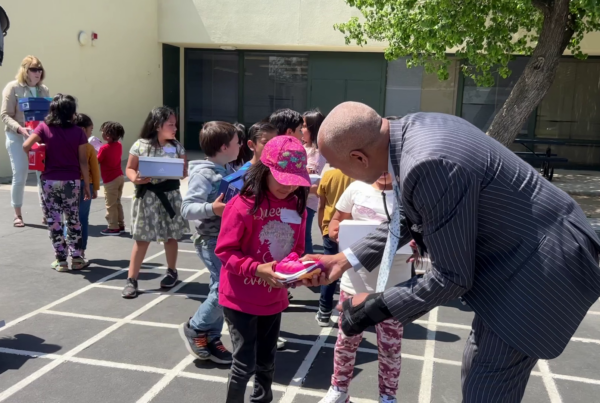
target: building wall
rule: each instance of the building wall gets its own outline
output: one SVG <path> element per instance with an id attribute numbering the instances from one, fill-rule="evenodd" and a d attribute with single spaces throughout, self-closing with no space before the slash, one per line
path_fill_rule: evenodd
<path id="1" fill-rule="evenodd" d="M 5 41 L 5 55 L 3 65 L 0 69 L 0 84 L 2 88 L 13 79 L 24 56 L 31 54 L 39 58 L 45 67 L 47 76 L 45 83 L 53 95 L 59 92 L 71 94 L 77 97 L 79 104 L 79 111 L 90 115 L 95 123 L 95 135 L 103 121 L 112 120 L 122 123 L 126 131 L 124 142 L 124 159 L 128 149 L 137 137 L 147 113 L 162 102 L 161 46 L 158 40 L 157 0 L 103 0 L 99 1 L 79 0 L 8 0 L 1 3 L 11 19 L 11 27 Z M 12 176 L 8 155 L 5 146 L 4 124 L 0 126 L 0 177 Z M 98 32 L 99 38 L 93 45 L 81 46 L 77 39 L 80 30 Z"/>
<path id="2" fill-rule="evenodd" d="M 234 46 L 241 49 L 282 50 L 319 50 L 353 52 L 364 51 L 383 51 L 384 47 L 381 43 L 372 42 L 363 47 L 345 45 L 344 36 L 333 28 L 334 24 L 348 21 L 351 16 L 360 16 L 360 12 L 350 7 L 342 0 L 256 0 L 252 1 L 228 0 L 159 0 L 159 41 L 166 43 L 189 47 L 217 48 L 223 45 Z"/>

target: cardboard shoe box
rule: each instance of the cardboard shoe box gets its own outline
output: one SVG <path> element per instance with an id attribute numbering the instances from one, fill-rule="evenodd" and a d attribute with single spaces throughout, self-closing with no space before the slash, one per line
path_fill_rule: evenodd
<path id="1" fill-rule="evenodd" d="M 139 171 L 141 176 L 146 178 L 165 179 L 182 179 L 184 171 L 184 160 L 177 158 L 149 157 L 139 156 Z"/>
<path id="2" fill-rule="evenodd" d="M 363 221 L 345 220 L 340 223 L 339 236 L 339 250 L 342 251 L 351 246 L 356 242 L 364 238 L 376 229 L 380 224 L 376 221 Z M 413 254 L 412 250 L 408 244 L 397 250 L 397 254 Z M 389 236 L 394 236 L 390 234 Z"/>
<path id="3" fill-rule="evenodd" d="M 219 189 L 219 194 L 224 194 L 223 202 L 226 203 L 238 194 L 243 186 L 244 182 L 244 176 L 251 165 L 250 163 L 246 163 L 237 171 L 223 178 L 222 178 Z"/>

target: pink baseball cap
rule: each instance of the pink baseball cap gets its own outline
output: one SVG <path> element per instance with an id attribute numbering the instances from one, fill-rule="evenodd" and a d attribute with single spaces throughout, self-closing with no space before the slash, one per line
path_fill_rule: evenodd
<path id="1" fill-rule="evenodd" d="M 311 182 L 307 169 L 307 154 L 301 142 L 293 136 L 277 136 L 269 141 L 264 147 L 261 157 L 261 162 L 269 168 L 274 178 L 278 183 L 288 186 L 298 186 L 311 187 Z"/>

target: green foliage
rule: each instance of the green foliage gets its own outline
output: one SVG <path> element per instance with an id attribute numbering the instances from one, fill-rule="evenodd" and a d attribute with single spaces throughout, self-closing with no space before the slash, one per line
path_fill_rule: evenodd
<path id="1" fill-rule="evenodd" d="M 463 73 L 475 80 L 478 85 L 489 86 L 494 84 L 493 73 L 497 71 L 505 79 L 511 72 L 507 65 L 514 55 L 530 55 L 536 45 L 543 21 L 543 13 L 529 0 L 345 0 L 348 4 L 360 10 L 364 18 L 353 18 L 348 22 L 334 25 L 345 35 L 346 44 L 355 43 L 362 46 L 369 40 L 382 41 L 389 44 L 384 55 L 389 61 L 408 56 L 407 67 L 424 66 L 427 73 L 436 73 L 440 80 L 447 80 L 450 61 L 446 52 L 451 52 L 466 62 L 462 65 Z M 600 30 L 600 0 L 571 0 L 571 23 L 575 32 L 567 48 L 578 58 L 585 58 L 580 46 L 581 41 L 587 32 Z"/>

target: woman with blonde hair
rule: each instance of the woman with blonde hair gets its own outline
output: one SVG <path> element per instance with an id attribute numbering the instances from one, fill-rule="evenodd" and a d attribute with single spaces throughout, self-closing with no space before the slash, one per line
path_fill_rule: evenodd
<path id="1" fill-rule="evenodd" d="M 24 194 L 24 190 L 28 172 L 28 157 L 23 148 L 23 144 L 29 134 L 25 126 L 24 113 L 18 109 L 18 99 L 29 97 L 49 97 L 49 89 L 42 84 L 45 77 L 45 71 L 40 60 L 33 56 L 28 56 L 23 59 L 15 80 L 8 83 L 2 92 L 2 103 L 0 115 L 5 125 L 6 141 L 6 147 L 10 158 L 13 176 L 11 194 L 11 204 L 15 211 L 15 216 L 13 224 L 16 227 L 24 227 L 21 210 Z"/>

